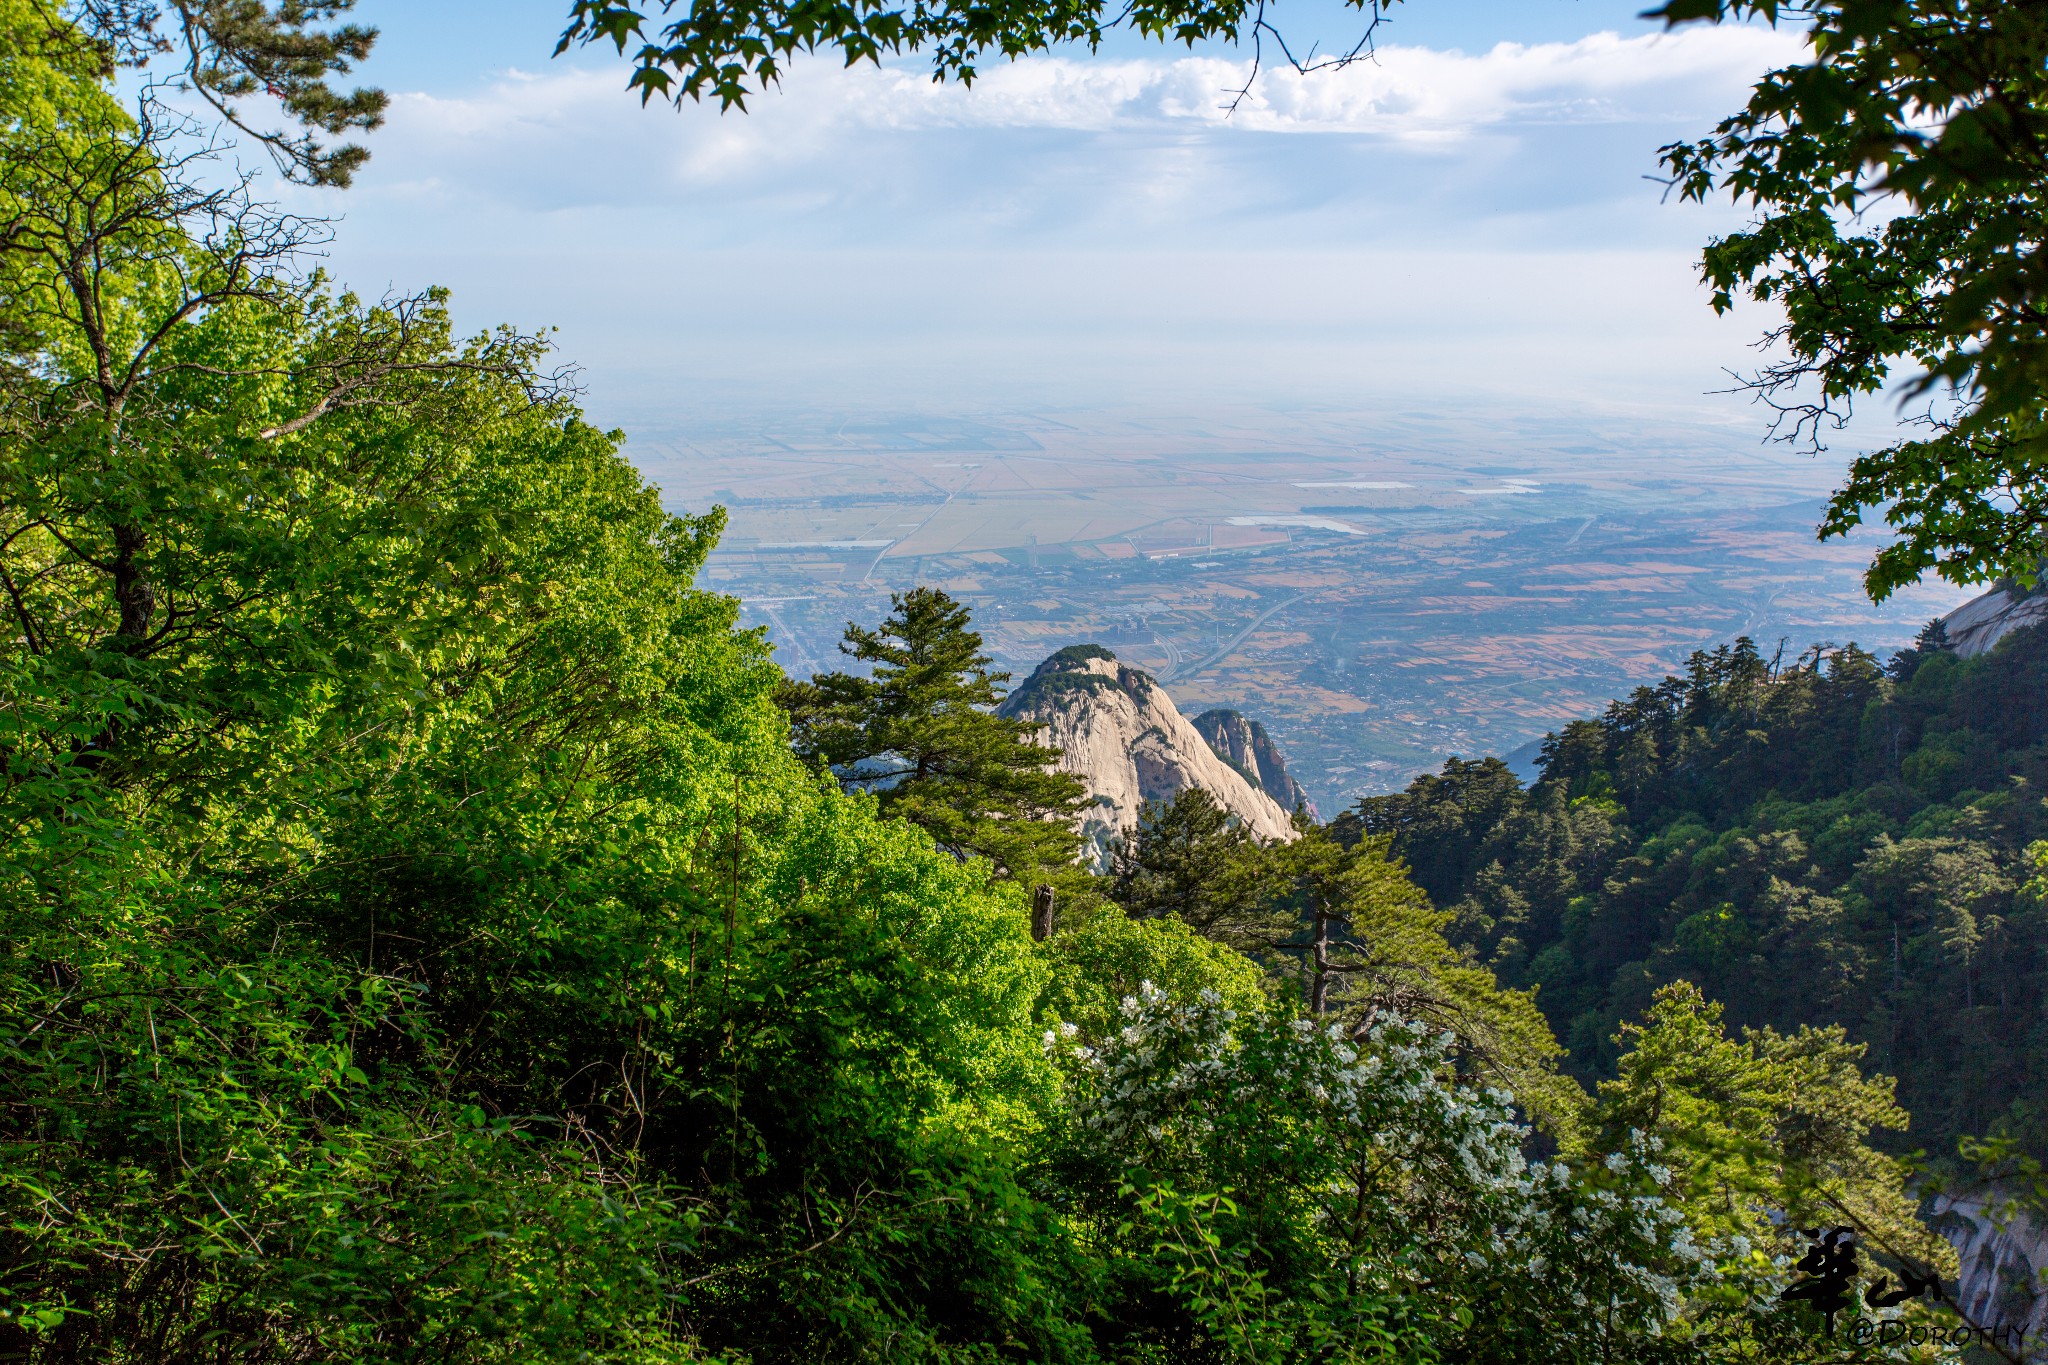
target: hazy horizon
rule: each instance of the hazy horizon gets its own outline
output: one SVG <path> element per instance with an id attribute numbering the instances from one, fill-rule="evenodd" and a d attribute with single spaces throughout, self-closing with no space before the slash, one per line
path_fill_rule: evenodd
<path id="1" fill-rule="evenodd" d="M 560 358 L 580 366 L 591 419 L 626 430 L 628 453 L 679 512 L 727 502 L 733 520 L 711 584 L 749 599 L 794 672 L 820 664 L 848 616 L 879 616 L 890 591 L 926 579 L 960 588 L 1008 667 L 1108 630 L 1110 604 L 1159 606 L 1155 667 L 1178 668 L 1257 617 L 1239 654 L 1175 682 L 1177 697 L 1261 714 L 1308 766 L 1320 798 L 1391 784 L 1453 752 L 1508 748 L 1739 632 L 1892 647 L 1967 594 L 1930 584 L 1879 608 L 1857 598 L 1855 574 L 1878 540 L 1813 545 L 1820 501 L 1850 457 L 1896 429 L 1882 401 L 1820 455 L 1765 444 L 1765 415 L 1730 388 L 1771 316 L 1754 307 L 1716 318 L 1696 277 L 1703 242 L 1745 220 L 1731 205 L 1679 203 L 1656 179 L 1658 146 L 1707 132 L 1765 69 L 1797 52 L 1797 30 L 1734 25 L 1663 32 L 1607 0 L 1397 6 L 1371 61 L 1307 77 L 1270 66 L 1235 110 L 1222 107 L 1250 72 L 1242 50 L 1114 43 L 988 65 L 973 88 L 934 85 L 918 57 L 847 70 L 806 58 L 744 114 L 637 104 L 608 50 L 548 58 L 563 12 L 537 0 L 416 6 L 366 0 L 358 14 L 385 31 L 362 75 L 395 97 L 358 184 L 344 195 L 289 191 L 293 207 L 340 215 L 328 266 L 358 292 L 448 286 L 462 326 L 553 327 Z M 1036 423 L 1058 432 L 1039 457 L 1014 448 L 1001 487 L 940 470 L 938 427 L 1001 446 Z M 1389 508 L 1346 461 L 1410 470 L 1433 530 Z M 1281 16 L 1328 48 L 1356 32 L 1357 13 L 1322 3 Z M 1158 557 L 1174 537 L 1219 545 L 1250 560 Z M 1548 485 L 1486 493 L 1487 468 Z M 1406 599 L 1439 577 L 1449 586 L 1433 606 Z M 1749 536 L 1763 570 L 1726 548 Z M 1350 577 L 1335 595 L 1297 585 Z"/>

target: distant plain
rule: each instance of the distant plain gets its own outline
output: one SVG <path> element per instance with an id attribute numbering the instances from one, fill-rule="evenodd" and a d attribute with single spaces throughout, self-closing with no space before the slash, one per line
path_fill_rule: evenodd
<path id="1" fill-rule="evenodd" d="M 891 591 L 930 582 L 970 604 L 993 656 L 1020 677 L 1061 645 L 1094 641 L 1161 678 L 1184 710 L 1232 705 L 1268 723 L 1325 816 L 1362 795 L 1394 788 L 1452 754 L 1505 753 L 1676 668 L 1689 651 L 1751 636 L 1768 652 L 1850 641 L 1886 653 L 1971 594 L 1942 585 L 1915 588 L 1876 608 L 1859 584 L 1875 536 L 1818 544 L 1812 530 L 1844 457 L 1761 444 L 1754 413 L 1688 417 L 1472 402 L 1360 411 L 1328 407 L 1225 408 L 1197 415 L 1105 410 L 947 414 L 794 413 L 637 428 L 628 450 L 677 511 L 724 504 L 731 518 L 707 585 L 742 598 L 747 621 L 767 628 L 783 667 L 800 675 L 842 663 L 835 646 L 848 620 L 879 620 Z"/>

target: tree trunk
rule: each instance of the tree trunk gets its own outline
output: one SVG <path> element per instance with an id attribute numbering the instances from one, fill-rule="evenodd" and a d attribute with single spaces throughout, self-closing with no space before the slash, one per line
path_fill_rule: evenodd
<path id="1" fill-rule="evenodd" d="M 1033 897 L 1031 927 L 1033 939 L 1041 942 L 1050 938 L 1054 928 L 1055 892 L 1053 886 L 1042 884 L 1037 887 Z"/>
<path id="2" fill-rule="evenodd" d="M 1310 1006 L 1312 1015 L 1319 1015 L 1327 1011 L 1327 998 L 1330 976 L 1329 967 L 1330 915 L 1319 906 L 1315 912 L 1314 925 L 1314 936 L 1311 943 L 1312 960 L 1314 969 L 1311 987 Z"/>
<path id="3" fill-rule="evenodd" d="M 130 526 L 116 526 L 113 530 L 116 553 L 114 564 L 114 596 L 121 617 L 115 638 L 129 647 L 147 639 L 157 595 L 135 560 L 147 540 L 141 529 Z"/>

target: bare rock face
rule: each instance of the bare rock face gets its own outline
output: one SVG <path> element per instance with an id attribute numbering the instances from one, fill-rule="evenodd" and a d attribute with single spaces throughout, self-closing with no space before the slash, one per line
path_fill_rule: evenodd
<path id="1" fill-rule="evenodd" d="M 1286 811 L 1304 806 L 1311 818 L 1320 818 L 1312 800 L 1289 771 L 1280 748 L 1261 723 L 1234 710 L 1217 708 L 1193 717 L 1192 725 L 1214 752 L 1259 787 Z"/>
<path id="2" fill-rule="evenodd" d="M 2048 621 L 2048 597 L 2039 590 L 2028 594 L 2014 587 L 2001 586 L 1970 601 L 1941 619 L 1946 645 L 1958 655 L 1967 658 L 1988 652 L 2007 634 L 2023 627 Z"/>
<path id="3" fill-rule="evenodd" d="M 2048 1233 L 2035 1216 L 2011 1204 L 2001 1192 L 1995 1190 L 1960 1196 L 1938 1196 L 1933 1202 L 1931 1222 L 1957 1248 L 1961 1274 L 1952 1300 L 1970 1321 L 1988 1329 L 2022 1329 L 2029 1346 L 2048 1333 L 2048 1291 L 2044 1291 L 2043 1272 L 2048 1270 Z"/>
<path id="4" fill-rule="evenodd" d="M 1097 645 L 1065 648 L 1047 659 L 1000 707 L 1001 715 L 1042 725 L 1040 741 L 1061 749 L 1060 769 L 1081 778 L 1096 803 L 1083 820 L 1082 831 L 1100 849 L 1136 828 L 1146 801 L 1167 801 L 1193 786 L 1204 788 L 1260 839 L 1294 839 L 1289 811 L 1215 752 L 1150 674 L 1120 664 L 1111 652 Z"/>

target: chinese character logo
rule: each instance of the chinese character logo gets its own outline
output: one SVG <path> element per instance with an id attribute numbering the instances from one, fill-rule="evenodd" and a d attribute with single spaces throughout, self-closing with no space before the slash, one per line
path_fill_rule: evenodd
<path id="1" fill-rule="evenodd" d="M 1804 1301 L 1824 1316 L 1827 1331 L 1832 1334 L 1835 1315 L 1849 1306 L 1858 1265 L 1858 1254 L 1854 1230 L 1849 1228 L 1802 1230 L 1810 1243 L 1809 1249 L 1793 1267 L 1799 1278 L 1780 1295 L 1783 1301 Z"/>
<path id="2" fill-rule="evenodd" d="M 1940 1277 L 1931 1270 L 1923 1276 L 1908 1267 L 1901 1270 L 1902 1283 L 1900 1288 L 1891 1290 L 1889 1276 L 1882 1276 L 1865 1291 L 1865 1302 L 1874 1308 L 1887 1308 L 1914 1298 L 1926 1297 L 1938 1300 L 1945 1298 Z"/>
<path id="3" fill-rule="evenodd" d="M 1807 1251 L 1793 1266 L 1798 1279 L 1780 1295 L 1783 1301 L 1804 1301 L 1824 1316 L 1827 1331 L 1832 1335 L 1835 1315 L 1849 1307 L 1853 1300 L 1853 1283 L 1858 1271 L 1858 1251 L 1854 1229 L 1841 1227 L 1801 1230 L 1810 1243 Z M 1901 1271 L 1902 1284 L 1894 1289 L 1889 1276 L 1881 1275 L 1867 1288 L 1863 1298 L 1871 1308 L 1888 1308 L 1918 1297 L 1944 1298 L 1941 1280 L 1932 1270 L 1922 1275 L 1909 1265 Z"/>

